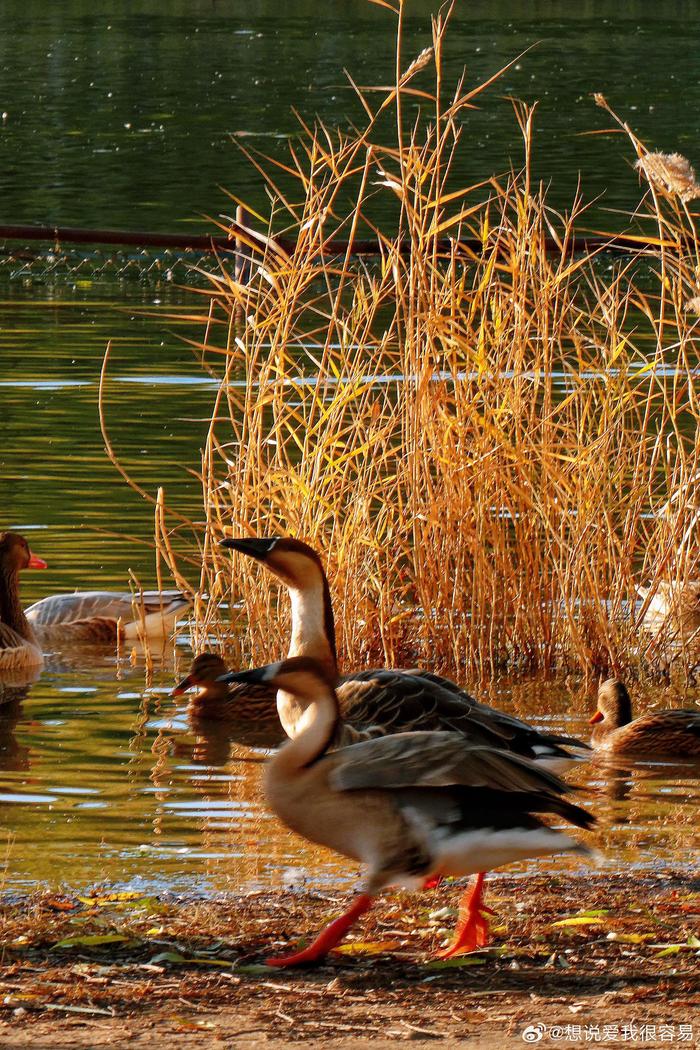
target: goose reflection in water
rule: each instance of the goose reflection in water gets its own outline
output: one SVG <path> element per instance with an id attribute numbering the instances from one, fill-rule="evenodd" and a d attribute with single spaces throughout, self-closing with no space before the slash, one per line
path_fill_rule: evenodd
<path id="1" fill-rule="evenodd" d="M 18 688 L 14 687 L 7 687 L 0 681 L 0 699 L 2 703 L 0 710 L 0 771 L 22 772 L 30 769 L 30 746 L 19 742 L 16 732 L 19 721 L 25 716 L 22 703 L 29 691 L 29 687 Z"/>

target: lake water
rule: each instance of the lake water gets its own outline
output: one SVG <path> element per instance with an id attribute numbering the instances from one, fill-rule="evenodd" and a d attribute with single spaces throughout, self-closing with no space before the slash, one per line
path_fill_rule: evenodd
<path id="1" fill-rule="evenodd" d="M 258 181 L 234 141 L 279 155 L 296 126 L 290 107 L 342 124 L 358 115 L 341 68 L 347 66 L 360 84 L 385 84 L 393 46 L 388 13 L 357 0 L 321 8 L 307 0 L 273 3 L 132 3 L 116 12 L 107 2 L 44 4 L 7 0 L 0 39 L 0 222 L 69 224 L 193 232 L 212 229 L 205 217 L 233 210 L 220 185 L 259 208 L 265 206 Z M 125 485 L 105 455 L 98 422 L 97 393 L 105 345 L 112 341 L 105 410 L 111 439 L 125 467 L 150 494 L 163 484 L 169 499 L 194 518 L 202 516 L 196 470 L 216 383 L 182 339 L 200 337 L 202 327 L 187 319 L 196 300 L 176 285 L 194 278 L 170 257 L 82 253 L 63 260 L 0 260 L 0 458 L 4 526 L 22 530 L 50 569 L 22 577 L 25 603 L 65 589 L 128 586 L 130 569 L 145 586 L 153 586 L 152 508 Z M 0 712 L 0 843 L 7 840 L 4 885 L 8 890 L 63 883 L 82 888 L 102 879 L 130 887 L 218 890 L 304 880 L 343 884 L 353 875 L 349 866 L 288 836 L 266 815 L 259 796 L 260 754 L 225 738 L 199 739 L 167 694 L 189 658 L 182 643 L 146 674 L 141 658 L 94 651 L 57 653 L 24 699 Z M 506 94 L 541 100 L 535 164 L 560 207 L 570 201 L 580 169 L 589 198 L 605 191 L 595 222 L 615 226 L 640 197 L 625 143 L 613 137 L 581 137 L 607 125 L 589 95 L 602 90 L 650 145 L 695 155 L 700 115 L 695 59 L 700 28 L 686 3 L 667 10 L 645 3 L 477 3 L 458 3 L 448 50 L 448 72 L 467 64 L 469 83 L 489 74 L 531 45 L 536 44 L 485 97 L 463 137 L 458 175 L 474 183 L 520 157 Z M 700 841 L 696 818 L 700 789 L 694 769 L 642 764 L 630 770 L 596 764 L 576 774 L 591 790 L 607 867 L 691 865 Z M 503 683 L 490 699 L 536 721 L 585 735 L 589 700 L 566 683 Z M 428 42 L 426 2 L 408 4 L 406 55 L 414 55 Z M 644 705 L 658 698 L 646 689 Z"/>

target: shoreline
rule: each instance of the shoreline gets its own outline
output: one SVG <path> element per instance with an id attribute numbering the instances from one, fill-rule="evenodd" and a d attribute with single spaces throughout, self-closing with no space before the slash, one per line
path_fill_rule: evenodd
<path id="1" fill-rule="evenodd" d="M 342 911 L 351 895 L 344 892 L 256 892 L 220 901 L 175 900 L 99 889 L 91 895 L 34 894 L 0 905 L 3 957 L 0 972 L 0 1046 L 66 1048 L 142 1046 L 160 1050 L 174 1042 L 187 1047 L 281 1047 L 297 1042 L 336 1050 L 370 1044 L 378 1050 L 404 1040 L 427 1045 L 496 1047 L 521 1044 L 527 1026 L 545 1025 L 540 1042 L 664 1045 L 700 1040 L 700 879 L 671 870 L 639 875 L 536 875 L 492 880 L 486 899 L 495 912 L 491 947 L 443 964 L 430 958 L 454 922 L 463 882 L 420 893 L 382 896 L 345 946 L 316 968 L 284 971 L 266 967 L 263 959 L 293 946 Z M 623 1027 L 634 1023 L 645 1039 L 622 1038 Z M 595 1029 L 611 1038 L 587 1038 Z"/>

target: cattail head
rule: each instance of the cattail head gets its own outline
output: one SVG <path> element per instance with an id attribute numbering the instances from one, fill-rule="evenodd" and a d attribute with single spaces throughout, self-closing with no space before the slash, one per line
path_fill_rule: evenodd
<path id="1" fill-rule="evenodd" d="M 676 195 L 685 202 L 700 196 L 700 187 L 696 182 L 694 170 L 687 159 L 678 153 L 666 154 L 658 152 L 646 154 L 638 160 L 635 166 L 655 187 L 670 195 Z"/>

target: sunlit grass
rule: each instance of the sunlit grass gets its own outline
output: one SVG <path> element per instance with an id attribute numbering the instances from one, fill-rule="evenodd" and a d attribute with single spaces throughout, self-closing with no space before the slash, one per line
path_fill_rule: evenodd
<path id="1" fill-rule="evenodd" d="M 451 171 L 456 151 L 469 147 L 469 111 L 485 85 L 446 87 L 441 72 L 447 18 L 433 22 L 433 50 L 415 63 L 402 54 L 400 14 L 394 87 L 357 93 L 365 125 L 348 132 L 304 123 L 285 163 L 250 154 L 273 199 L 267 233 L 245 238 L 254 261 L 250 283 L 237 283 L 230 258 L 222 258 L 208 273 L 206 328 L 196 349 L 204 367 L 221 376 L 203 456 L 202 489 L 206 520 L 188 557 L 203 560 L 193 644 L 203 648 L 217 635 L 238 660 L 238 609 L 243 601 L 251 659 L 279 658 L 287 641 L 286 601 L 271 601 L 263 572 L 217 547 L 223 534 L 298 535 L 322 552 L 330 573 L 344 664 L 420 664 L 485 681 L 500 668 L 629 672 L 666 666 L 672 654 L 686 671 L 696 662 L 692 643 L 672 649 L 672 630 L 653 638 L 641 629 L 635 584 L 670 579 L 680 587 L 698 574 L 697 317 L 685 304 L 699 296 L 700 253 L 686 194 L 657 182 L 645 183 L 636 228 L 657 247 L 622 257 L 572 254 L 571 241 L 586 221 L 581 198 L 562 216 L 548 208 L 545 189 L 531 180 L 533 109 L 513 103 L 523 140 L 523 167 L 473 187 L 456 187 Z M 366 236 L 369 230 L 382 242 L 381 258 L 330 257 L 321 251 L 328 238 Z M 628 136 L 631 160 L 645 157 L 646 149 L 609 109 L 617 133 Z M 177 536 L 160 553 L 178 575 L 184 546 Z M 159 537 L 179 528 L 161 504 L 156 513 Z M 403 111 L 407 97 L 420 98 L 422 113 L 411 126 Z M 276 182 L 281 170 L 297 187 L 284 193 Z M 473 254 L 460 241 L 478 236 L 483 251 Z M 395 214 L 392 224 L 377 229 L 372 215 Z M 395 121 L 394 142 L 384 145 L 387 119 Z M 283 232 L 292 249 L 280 247 L 271 231 Z"/>

